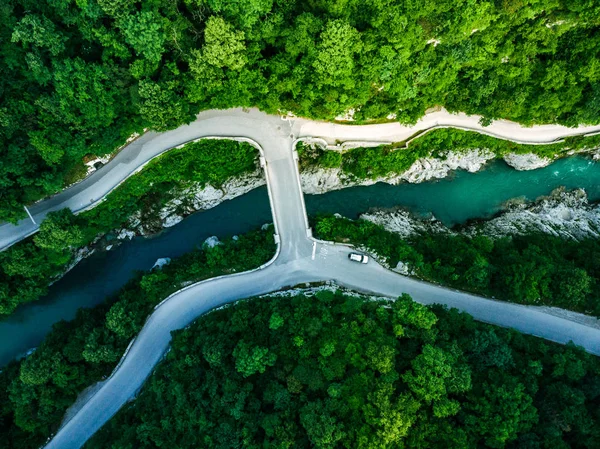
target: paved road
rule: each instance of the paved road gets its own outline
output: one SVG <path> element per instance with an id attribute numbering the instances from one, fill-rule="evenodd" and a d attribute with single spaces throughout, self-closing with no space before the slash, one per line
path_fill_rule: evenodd
<path id="1" fill-rule="evenodd" d="M 397 122 L 371 125 L 345 125 L 299 119 L 295 121 L 300 127 L 299 135 L 304 136 L 321 137 L 330 144 L 348 141 L 399 142 L 408 140 L 416 134 L 438 128 L 455 128 L 477 132 L 501 139 L 524 144 L 545 144 L 559 141 L 568 136 L 594 134 L 600 132 L 600 125 L 575 128 L 569 128 L 559 125 L 539 125 L 531 127 L 524 127 L 514 122 L 503 120 L 496 120 L 489 127 L 484 127 L 479 124 L 480 116 L 469 116 L 463 113 L 451 114 L 443 110 L 424 115 L 414 126 L 405 126 Z"/>
<path id="2" fill-rule="evenodd" d="M 426 115 L 413 126 L 405 126 L 398 123 L 391 123 L 372 125 L 344 125 L 293 118 L 283 121 L 281 117 L 264 114 L 253 108 L 246 112 L 240 109 L 223 110 L 212 110 L 201 113 L 195 122 L 164 133 L 148 132 L 127 146 L 109 163 L 78 184 L 50 198 L 32 205 L 29 209 L 36 223 L 27 218 L 14 225 L 7 223 L 0 224 L 0 251 L 38 231 L 38 226 L 49 212 L 68 207 L 75 212 L 80 212 L 96 205 L 111 191 L 127 178 L 139 170 L 151 159 L 177 146 L 198 138 L 210 136 L 235 137 L 248 137 L 259 143 L 273 162 L 278 159 L 284 159 L 283 150 L 287 151 L 295 138 L 319 138 L 332 145 L 338 142 L 401 142 L 422 131 L 443 127 L 451 127 L 470 130 L 521 143 L 534 144 L 553 142 L 567 136 L 600 133 L 600 125 L 576 128 L 571 128 L 555 125 L 524 127 L 512 122 L 499 120 L 484 128 L 478 122 L 480 116 L 468 116 L 464 114 L 450 114 L 445 111 L 439 111 Z"/>
<path id="3" fill-rule="evenodd" d="M 423 283 L 395 274 L 372 262 L 365 266 L 347 260 L 349 249 L 345 246 L 316 242 L 315 260 L 311 258 L 312 250 L 306 253 L 299 252 L 296 259 L 286 260 L 281 256 L 266 268 L 236 276 L 228 276 L 203 282 L 174 295 L 156 309 L 131 347 L 120 366 L 102 387 L 57 434 L 45 448 L 78 448 L 136 394 L 168 347 L 171 331 L 185 327 L 199 316 L 215 308 L 238 299 L 280 290 L 284 287 L 327 279 L 335 280 L 340 285 L 365 292 L 396 297 L 405 291 L 424 304 L 441 303 L 470 313 L 476 318 L 487 322 L 508 326 L 561 343 L 573 340 L 595 354 L 600 355 L 600 330 L 591 328 L 543 313 L 534 308 L 493 301 Z"/>
<path id="4" fill-rule="evenodd" d="M 136 143 L 138 150 L 129 163 L 122 161 L 125 167 L 116 167 L 99 174 L 101 181 L 113 186 L 137 165 L 163 149 L 203 136 L 213 135 L 250 137 L 261 146 L 278 241 L 278 253 L 268 265 L 251 272 L 208 280 L 189 287 L 171 296 L 156 308 L 111 377 L 59 431 L 47 445 L 48 449 L 62 449 L 79 448 L 139 390 L 168 347 L 171 331 L 184 327 L 207 311 L 238 299 L 275 291 L 287 286 L 322 280 L 333 280 L 341 285 L 362 291 L 395 297 L 404 292 L 410 293 L 418 302 L 444 304 L 471 313 L 475 318 L 498 325 L 512 327 L 524 332 L 562 343 L 573 341 L 592 353 L 600 355 L 600 330 L 548 315 L 535 308 L 493 301 L 421 282 L 390 272 L 374 262 L 364 265 L 347 260 L 348 246 L 314 241 L 310 236 L 293 148 L 293 140 L 301 134 L 303 123 L 283 121 L 257 112 L 228 111 L 218 112 L 211 111 L 201 115 L 197 122 L 168 133 L 146 136 Z M 76 194 L 64 196 L 69 205 L 85 207 L 85 202 L 78 202 Z M 99 179 L 87 187 L 93 189 Z M 112 170 L 121 170 L 117 177 Z M 111 188 L 97 186 L 105 191 Z"/>

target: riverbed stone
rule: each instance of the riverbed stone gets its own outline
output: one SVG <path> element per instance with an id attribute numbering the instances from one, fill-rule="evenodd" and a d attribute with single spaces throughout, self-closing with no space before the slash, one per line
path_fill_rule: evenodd
<path id="1" fill-rule="evenodd" d="M 549 165 L 552 161 L 552 159 L 538 156 L 538 155 L 532 153 L 522 154 L 509 153 L 503 157 L 506 163 L 517 170 L 525 171 L 526 170 L 532 170 L 545 167 Z"/>

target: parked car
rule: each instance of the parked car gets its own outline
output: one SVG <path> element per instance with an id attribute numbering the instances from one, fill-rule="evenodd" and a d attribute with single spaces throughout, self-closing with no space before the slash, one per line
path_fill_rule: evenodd
<path id="1" fill-rule="evenodd" d="M 350 253 L 348 256 L 349 260 L 359 263 L 367 264 L 370 258 L 366 255 L 358 253 Z"/>

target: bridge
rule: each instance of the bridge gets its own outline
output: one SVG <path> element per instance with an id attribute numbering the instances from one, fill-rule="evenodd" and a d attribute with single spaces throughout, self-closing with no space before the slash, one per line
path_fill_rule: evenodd
<path id="1" fill-rule="evenodd" d="M 362 292 L 392 297 L 408 292 L 416 301 L 426 304 L 439 303 L 473 315 L 478 320 L 510 328 L 563 344 L 572 341 L 591 353 L 600 355 L 600 328 L 591 327 L 546 313 L 538 308 L 491 300 L 412 279 L 392 272 L 373 261 L 366 265 L 350 262 L 347 257 L 350 247 L 314 239 L 309 228 L 299 176 L 295 143 L 300 138 L 319 138 L 327 145 L 334 145 L 340 141 L 367 141 L 373 143 L 408 140 L 415 132 L 440 127 L 451 126 L 493 133 L 501 137 L 533 144 L 554 141 L 566 136 L 600 131 L 600 127 L 570 129 L 556 126 L 523 128 L 515 124 L 503 123 L 483 129 L 476 117 L 439 115 L 420 124 L 421 129 L 394 124 L 359 126 L 338 125 L 267 115 L 255 110 L 204 111 L 193 123 L 165 133 L 147 133 L 120 152 L 112 161 L 79 184 L 30 208 L 37 223 L 50 211 L 66 207 L 78 212 L 94 206 L 112 190 L 153 158 L 172 148 L 200 138 L 231 138 L 247 140 L 258 149 L 266 178 L 275 227 L 276 254 L 266 265 L 248 272 L 218 277 L 189 286 L 173 294 L 156 307 L 139 334 L 131 343 L 116 369 L 102 385 L 58 431 L 45 447 L 49 449 L 79 448 L 126 403 L 133 399 L 168 348 L 173 330 L 184 328 L 204 313 L 239 299 L 273 292 L 289 286 L 318 281 L 333 281 L 341 286 Z M 15 226 L 4 224 L 0 229 L 0 238 L 5 248 L 36 231 L 36 224 L 24 221 Z"/>

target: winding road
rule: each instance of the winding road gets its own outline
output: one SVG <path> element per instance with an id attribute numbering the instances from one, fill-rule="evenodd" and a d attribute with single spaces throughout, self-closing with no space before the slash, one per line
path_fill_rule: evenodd
<path id="1" fill-rule="evenodd" d="M 199 138 L 214 137 L 246 137 L 258 143 L 273 161 L 287 156 L 286 152 L 295 139 L 315 140 L 332 148 L 361 145 L 365 146 L 396 142 L 408 142 L 428 131 L 439 128 L 454 128 L 468 130 L 519 143 L 535 145 L 562 141 L 565 137 L 600 133 L 600 125 L 572 128 L 556 125 L 525 127 L 511 121 L 497 120 L 487 127 L 479 125 L 480 116 L 468 116 L 464 114 L 451 114 L 444 110 L 427 114 L 413 126 L 406 126 L 396 122 L 371 125 L 344 125 L 292 117 L 282 117 L 264 114 L 255 109 L 246 110 L 233 109 L 205 111 L 199 114 L 196 121 L 164 133 L 148 132 L 121 150 L 112 161 L 77 184 L 50 198 L 31 205 L 29 209 L 35 223 L 29 218 L 23 219 L 15 225 L 0 222 L 0 252 L 35 232 L 48 213 L 67 207 L 76 213 L 95 207 L 109 193 L 130 176 L 142 169 L 150 160 L 173 148 Z"/>
<path id="2" fill-rule="evenodd" d="M 115 371 L 44 447 L 51 449 L 79 448 L 128 401 L 134 397 L 168 348 L 171 337 L 170 332 L 184 327 L 209 310 L 239 299 L 276 291 L 288 286 L 331 279 L 340 285 L 364 292 L 395 297 L 405 292 L 421 303 L 440 303 L 469 313 L 479 320 L 506 327 L 561 343 L 572 341 L 594 354 L 600 355 L 600 330 L 545 313 L 539 309 L 490 300 L 411 279 L 389 271 L 374 262 L 364 265 L 347 260 L 348 246 L 313 240 L 308 225 L 294 149 L 296 140 L 304 138 L 320 138 L 330 145 L 343 141 L 389 142 L 407 140 L 418 131 L 439 127 L 451 126 L 480 131 L 503 138 L 529 143 L 551 142 L 569 135 L 600 132 L 600 126 L 574 129 L 555 126 L 524 128 L 508 122 L 497 122 L 484 129 L 478 124 L 478 118 L 440 112 L 427 116 L 413 128 L 392 124 L 362 126 L 329 124 L 267 115 L 255 110 L 239 110 L 207 111 L 200 114 L 195 122 L 166 133 L 147 133 L 124 149 L 108 164 L 80 183 L 56 196 L 31 207 L 34 219 L 39 223 L 48 212 L 66 207 L 78 212 L 93 206 L 120 183 L 154 157 L 171 148 L 196 139 L 214 136 L 249 139 L 259 149 L 268 187 L 276 233 L 277 253 L 271 261 L 258 269 L 249 272 L 216 278 L 192 285 L 172 295 L 159 305 L 148 319 L 139 335 L 133 340 Z M 0 226 L 0 245 L 5 248 L 36 231 L 38 226 L 25 220 L 15 226 L 7 224 Z"/>

